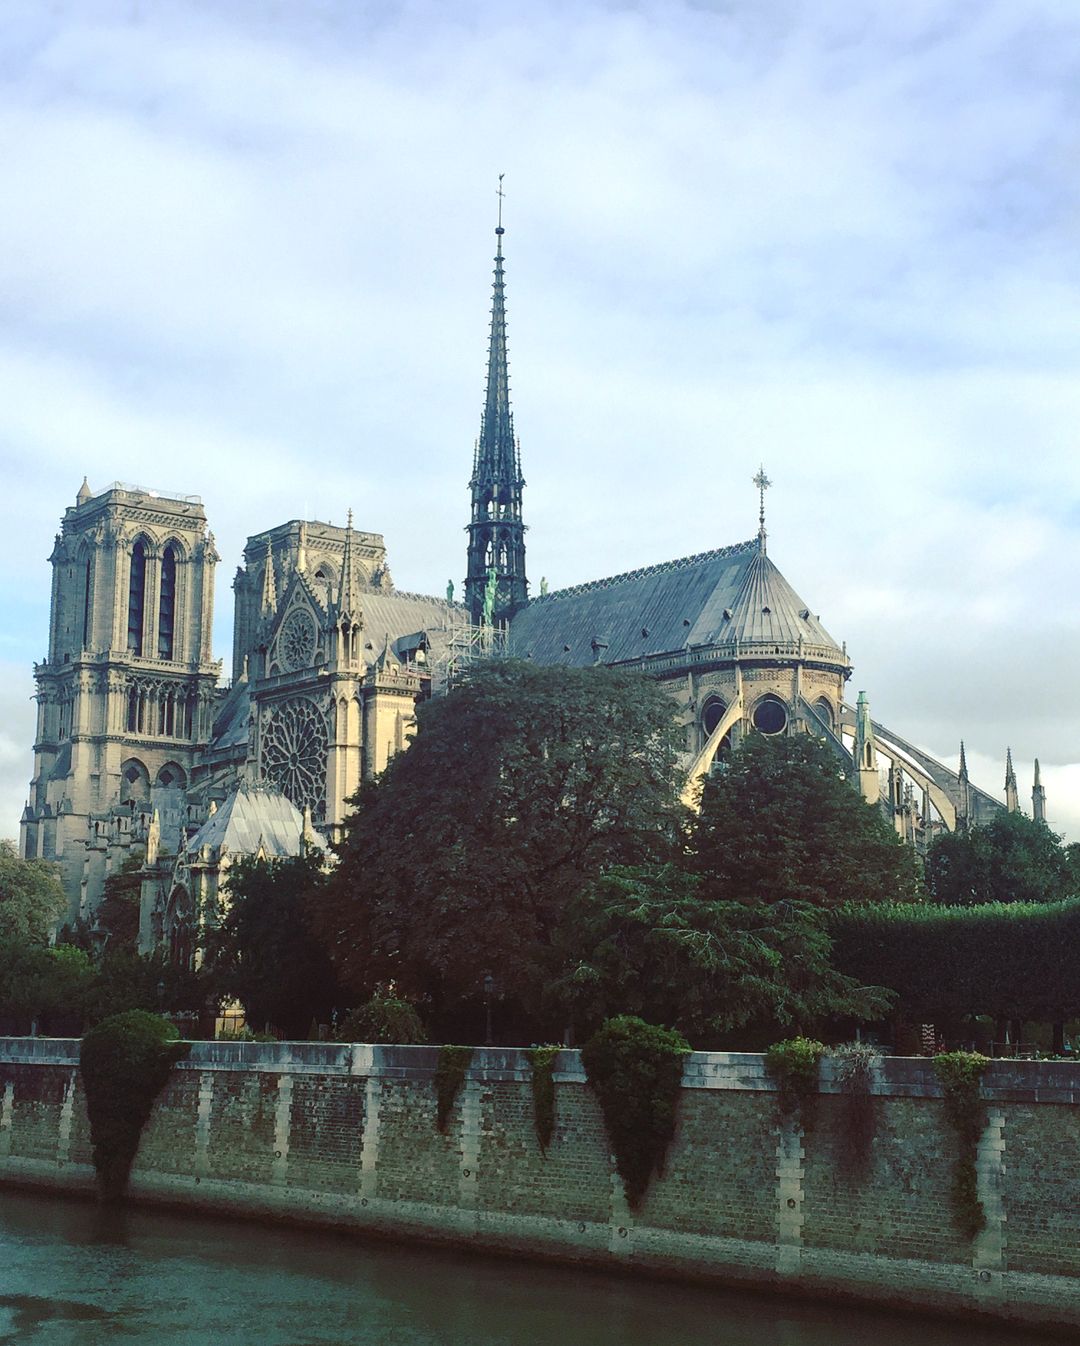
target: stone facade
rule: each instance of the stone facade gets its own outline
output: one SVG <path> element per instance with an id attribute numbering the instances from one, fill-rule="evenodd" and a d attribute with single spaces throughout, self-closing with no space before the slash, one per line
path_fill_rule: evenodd
<path id="1" fill-rule="evenodd" d="M 758 536 L 747 541 L 549 593 L 530 596 L 525 567 L 524 478 L 510 404 L 502 239 L 499 225 L 485 401 L 473 462 L 464 601 L 396 591 L 382 535 L 321 521 L 291 520 L 250 536 L 236 574 L 231 686 L 220 686 L 210 649 L 216 553 L 198 497 L 170 497 L 117 484 L 95 495 L 85 482 L 64 517 L 55 548 L 49 654 L 36 669 L 39 709 L 33 780 L 22 828 L 22 854 L 57 860 L 69 901 L 69 916 L 92 924 L 106 877 L 131 856 L 146 858 L 143 934 L 199 926 L 215 915 L 187 882 L 196 865 L 188 850 L 211 809 L 247 786 L 287 799 L 328 840 L 339 840 L 352 795 L 410 741 L 416 702 L 445 688 L 468 660 L 504 653 L 546 665 L 633 667 L 665 686 L 685 735 L 688 804 L 716 759 L 748 733 L 811 732 L 829 744 L 839 763 L 905 839 L 924 847 L 937 831 L 985 821 L 1002 805 L 970 784 L 964 763 L 956 774 L 872 721 L 865 700 L 857 713 L 843 698 L 852 667 L 844 644 L 835 640 L 767 555 L 762 471 Z M 224 871 L 215 859 L 200 893 L 215 892 Z M 1045 796 L 1036 785 L 1035 812 L 1045 815 Z M 258 828 L 243 854 L 260 854 Z M 297 827 L 288 854 L 303 844 Z M 1008 807 L 1019 807 L 1013 779 Z"/>
<path id="2" fill-rule="evenodd" d="M 188 787 L 213 728 L 220 666 L 211 659 L 214 568 L 218 558 L 198 497 L 170 498 L 117 484 L 94 496 L 84 484 L 75 505 L 67 509 L 52 553 L 53 583 L 48 655 L 36 668 L 38 711 L 33 777 L 23 821 L 23 854 L 57 861 L 70 900 L 70 916 L 88 915 L 106 874 L 145 839 L 155 813 L 163 844 L 175 850 L 190 820 Z"/>
<path id="3" fill-rule="evenodd" d="M 1075 1214 L 1080 1196 L 1080 1064 L 994 1062 L 984 1080 L 988 1119 L 977 1156 L 978 1185 L 988 1225 L 972 1242 L 954 1228 L 949 1195 L 954 1149 L 929 1061 L 888 1058 L 875 1078 L 875 1132 L 865 1167 L 853 1166 L 843 1100 L 825 1063 L 814 1129 L 807 1135 L 778 1119 L 775 1094 L 759 1054 L 693 1054 L 687 1060 L 677 1131 L 663 1178 L 655 1180 L 637 1213 L 629 1210 L 614 1168 L 599 1107 L 573 1050 L 556 1061 L 556 1133 L 545 1157 L 535 1137 L 529 1060 L 521 1050 L 478 1049 L 444 1135 L 435 1130 L 435 1048 L 296 1044 L 197 1043 L 171 1076 L 143 1136 L 132 1179 L 132 1197 L 246 1216 L 285 1218 L 548 1258 L 821 1296 L 839 1295 L 901 1307 L 1080 1330 L 1080 1235 Z M 56 1040 L 0 1039 L 0 1181 L 78 1191 L 93 1185 L 88 1125 L 77 1067 L 78 1043 Z"/>

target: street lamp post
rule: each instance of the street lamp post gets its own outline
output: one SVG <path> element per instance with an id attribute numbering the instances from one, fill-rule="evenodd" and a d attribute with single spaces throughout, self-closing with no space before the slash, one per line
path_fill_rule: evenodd
<path id="1" fill-rule="evenodd" d="M 492 999 L 495 987 L 495 981 L 493 976 L 490 972 L 484 975 L 483 986 L 486 1014 L 486 1031 L 485 1046 L 493 1046 L 492 1005 Z"/>

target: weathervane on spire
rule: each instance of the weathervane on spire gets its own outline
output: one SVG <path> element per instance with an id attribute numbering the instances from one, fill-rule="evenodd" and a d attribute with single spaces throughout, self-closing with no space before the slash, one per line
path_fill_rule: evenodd
<path id="1" fill-rule="evenodd" d="M 502 210 L 503 200 L 506 194 L 503 190 L 502 185 L 505 174 L 501 172 L 498 177 L 497 198 L 498 196 L 498 222 L 496 231 L 497 235 L 502 235 L 504 231 L 502 224 Z"/>
<path id="2" fill-rule="evenodd" d="M 765 492 L 772 484 L 766 473 L 762 464 L 753 478 L 753 484 L 759 488 L 759 531 L 758 538 L 760 551 L 764 553 L 766 548 L 765 507 L 764 503 Z"/>

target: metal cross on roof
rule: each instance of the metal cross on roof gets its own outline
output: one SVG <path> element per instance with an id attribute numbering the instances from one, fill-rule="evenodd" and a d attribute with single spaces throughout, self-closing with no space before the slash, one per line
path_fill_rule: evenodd
<path id="1" fill-rule="evenodd" d="M 759 545 L 761 550 L 765 551 L 765 541 L 766 535 L 764 498 L 765 492 L 772 484 L 765 472 L 763 465 L 761 465 L 758 472 L 753 478 L 753 483 L 759 488 Z"/>

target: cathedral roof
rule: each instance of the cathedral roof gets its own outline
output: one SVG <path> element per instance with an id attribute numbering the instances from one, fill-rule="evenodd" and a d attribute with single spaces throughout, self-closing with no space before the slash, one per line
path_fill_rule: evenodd
<path id="1" fill-rule="evenodd" d="M 261 848 L 267 857 L 297 855 L 300 851 L 300 842 L 304 824 L 303 815 L 293 803 L 283 795 L 270 790 L 241 783 L 206 821 L 187 844 L 188 853 L 196 853 L 206 846 L 216 851 L 239 855 L 256 855 Z"/>
<path id="2" fill-rule="evenodd" d="M 805 643 L 821 656 L 843 658 L 840 648 L 761 549 L 759 538 L 562 590 L 536 598 L 514 617 L 511 627 L 511 653 L 540 663 L 582 666 L 594 663 L 616 664 L 680 651 L 692 647 Z"/>

